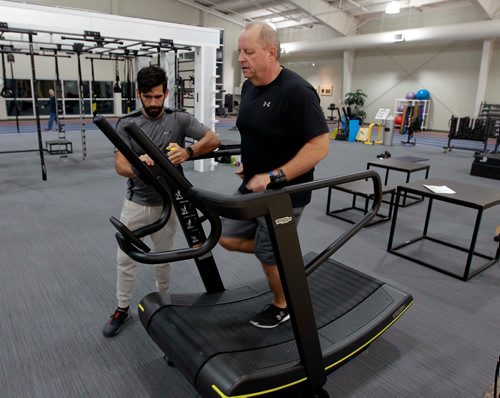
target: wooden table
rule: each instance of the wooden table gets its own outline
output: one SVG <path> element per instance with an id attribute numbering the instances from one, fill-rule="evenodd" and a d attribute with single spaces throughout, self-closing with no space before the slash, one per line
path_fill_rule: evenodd
<path id="1" fill-rule="evenodd" d="M 367 162 L 367 169 L 374 167 L 385 169 L 384 185 L 387 186 L 388 182 L 389 172 L 391 170 L 401 172 L 406 174 L 406 183 L 410 182 L 410 176 L 414 173 L 422 171 L 425 171 L 425 179 L 428 179 L 429 173 L 430 165 L 423 163 L 399 160 L 390 158 L 388 159 L 382 159 L 375 161 Z M 409 196 L 405 194 L 400 205 L 404 207 L 423 201 L 423 197 L 419 196 Z M 413 199 L 411 202 L 407 203 L 407 198 Z"/>
<path id="2" fill-rule="evenodd" d="M 459 279 L 466 281 L 481 272 L 490 267 L 499 260 L 500 252 L 500 241 L 494 257 L 477 252 L 475 248 L 482 217 L 484 210 L 488 209 L 500 204 L 500 189 L 486 188 L 449 180 L 437 178 L 433 178 L 425 180 L 413 182 L 398 187 L 396 201 L 387 250 L 391 253 Z M 463 247 L 429 235 L 429 223 L 432 211 L 433 201 L 440 201 L 477 210 L 471 241 L 469 247 Z M 425 221 L 422 235 L 394 246 L 393 242 L 397 222 L 400 197 L 408 193 L 416 194 L 429 199 Z M 419 258 L 398 251 L 421 240 L 427 240 L 467 253 L 467 259 L 463 273 L 458 273 L 447 270 L 436 264 L 432 264 L 421 258 L 425 253 L 419 251 Z M 455 194 L 443 194 L 432 192 L 423 185 L 445 186 L 453 190 Z M 471 264 L 474 256 L 489 260 L 471 272 Z"/>

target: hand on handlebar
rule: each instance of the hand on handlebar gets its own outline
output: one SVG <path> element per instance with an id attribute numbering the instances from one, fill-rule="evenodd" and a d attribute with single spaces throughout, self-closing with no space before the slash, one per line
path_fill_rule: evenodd
<path id="1" fill-rule="evenodd" d="M 270 182 L 270 178 L 268 174 L 266 173 L 260 173 L 262 174 L 257 174 L 252 177 L 246 185 L 246 188 L 253 192 L 261 192 L 265 191 Z"/>
<path id="2" fill-rule="evenodd" d="M 237 170 L 236 169 L 235 174 L 241 178 L 242 180 L 244 177 L 244 173 L 243 166 L 239 166 Z"/>
<path id="3" fill-rule="evenodd" d="M 139 156 L 139 159 L 143 162 L 148 166 L 154 166 L 154 161 L 146 154 L 144 154 Z"/>
<path id="4" fill-rule="evenodd" d="M 169 143 L 169 144 L 166 149 L 167 151 L 167 156 L 171 162 L 175 165 L 176 165 L 180 164 L 189 159 L 190 155 L 189 154 L 185 148 L 181 147 L 176 143 Z"/>

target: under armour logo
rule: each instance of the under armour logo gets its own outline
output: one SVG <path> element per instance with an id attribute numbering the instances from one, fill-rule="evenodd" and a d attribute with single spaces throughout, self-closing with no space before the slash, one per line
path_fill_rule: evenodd
<path id="1" fill-rule="evenodd" d="M 269 100 L 268 102 L 264 101 L 263 106 L 264 107 L 268 107 L 269 108 L 271 104 L 271 103 Z"/>

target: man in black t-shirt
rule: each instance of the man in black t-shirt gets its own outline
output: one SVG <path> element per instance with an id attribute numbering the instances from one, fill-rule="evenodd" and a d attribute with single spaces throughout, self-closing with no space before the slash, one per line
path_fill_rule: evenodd
<path id="1" fill-rule="evenodd" d="M 246 80 L 243 85 L 237 125 L 241 135 L 241 146 L 242 166 L 237 172 L 243 180 L 238 193 L 259 192 L 264 191 L 274 176 L 284 184 L 290 185 L 313 180 L 314 166 L 327 155 L 329 147 L 328 129 L 318 96 L 314 88 L 299 75 L 281 66 L 279 62 L 280 46 L 277 33 L 269 24 L 253 22 L 245 27 L 239 38 L 238 45 L 239 56 L 238 60 Z M 255 327 L 272 328 L 289 319 L 287 307 L 267 226 L 263 217 L 255 220 L 223 220 L 223 229 L 220 245 L 229 250 L 254 253 L 261 262 L 273 294 L 272 303 L 250 321 Z M 310 193 L 292 195 L 294 214 L 297 223 L 304 208 L 310 201 Z"/>

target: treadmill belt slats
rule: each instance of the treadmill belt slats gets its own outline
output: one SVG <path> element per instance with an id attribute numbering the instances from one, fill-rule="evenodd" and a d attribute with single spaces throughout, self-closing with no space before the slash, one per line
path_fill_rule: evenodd
<path id="1" fill-rule="evenodd" d="M 172 360 L 195 385 L 202 380 L 209 379 L 212 372 L 226 372 L 228 379 L 254 376 L 264 372 L 285 367 L 289 368 L 288 378 L 302 378 L 298 352 L 290 321 L 273 329 L 258 329 L 249 323 L 250 317 L 270 302 L 270 293 L 266 292 L 241 301 L 233 291 L 229 296 L 221 294 L 208 300 L 202 298 L 187 305 L 179 305 L 183 300 L 172 300 L 179 304 L 162 307 L 151 320 L 148 332 L 165 353 L 169 353 Z M 393 288 L 388 290 L 383 283 L 333 260 L 329 260 L 308 277 L 308 281 L 322 350 L 324 354 L 326 368 L 345 360 L 375 335 L 382 331 L 386 324 L 393 321 L 390 316 L 395 309 L 408 299 L 408 295 L 402 294 L 395 299 L 392 293 Z M 243 296 L 254 289 L 249 287 L 241 290 Z"/>

